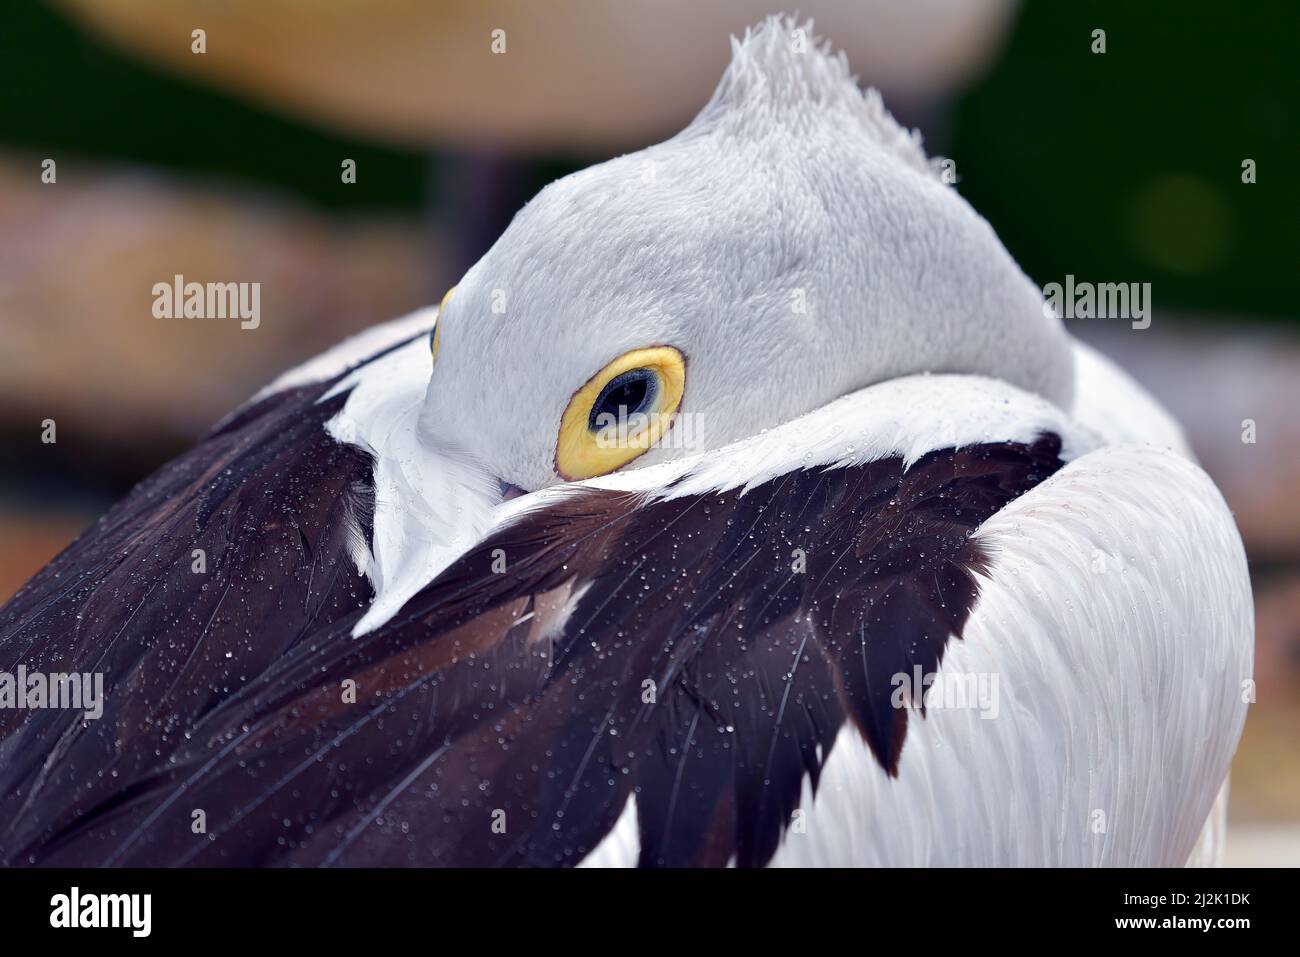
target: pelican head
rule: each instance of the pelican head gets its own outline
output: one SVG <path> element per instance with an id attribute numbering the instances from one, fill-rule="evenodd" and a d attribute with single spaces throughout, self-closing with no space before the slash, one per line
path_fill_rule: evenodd
<path id="1" fill-rule="evenodd" d="M 772 17 L 733 43 L 733 58 L 710 102 L 684 131 L 664 142 L 586 169 L 548 185 L 516 215 L 509 228 L 445 299 L 432 344 L 436 353 L 420 428 L 423 440 L 526 491 L 704 451 L 773 427 L 872 383 L 922 371 L 996 376 L 1066 406 L 1073 395 L 1073 363 L 1062 323 L 1044 313 L 1042 293 L 1017 266 L 986 221 L 941 177 L 918 141 L 891 118 L 875 90 L 860 91 L 843 57 L 811 39 L 811 25 Z"/>

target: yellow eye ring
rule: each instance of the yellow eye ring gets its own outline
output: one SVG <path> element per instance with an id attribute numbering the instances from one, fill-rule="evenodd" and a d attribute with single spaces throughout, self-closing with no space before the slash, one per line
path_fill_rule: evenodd
<path id="1" fill-rule="evenodd" d="M 634 460 L 655 445 L 671 427 L 684 393 L 685 356 L 672 346 L 657 346 L 633 350 L 613 360 L 574 393 L 562 417 L 554 461 L 561 478 L 571 481 L 607 474 Z"/>
<path id="2" fill-rule="evenodd" d="M 442 318 L 449 302 L 457 287 L 453 285 L 445 294 L 440 304 L 431 338 L 431 348 L 432 363 L 436 365 L 440 343 L 440 331 L 442 324 Z"/>

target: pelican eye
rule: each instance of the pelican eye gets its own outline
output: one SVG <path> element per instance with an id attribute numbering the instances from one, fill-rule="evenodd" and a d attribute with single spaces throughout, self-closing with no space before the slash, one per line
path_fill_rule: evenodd
<path id="1" fill-rule="evenodd" d="M 648 368 L 637 368 L 621 374 L 606 384 L 593 404 L 589 415 L 588 430 L 597 433 L 621 420 L 626 420 L 632 416 L 645 414 L 651 410 L 660 390 L 659 377 L 655 370 Z"/>
<path id="2" fill-rule="evenodd" d="M 606 474 L 625 465 L 652 448 L 670 428 L 683 396 L 686 360 L 680 351 L 668 345 L 633 350 L 611 361 L 574 393 L 562 417 L 554 461 L 558 474 L 570 481 Z"/>
<path id="3" fill-rule="evenodd" d="M 448 304 L 456 290 L 454 285 L 444 296 L 440 304 L 434 326 L 430 333 L 430 350 L 433 364 L 436 364 L 438 356 L 440 343 L 440 330 L 442 326 L 442 318 L 446 311 Z"/>

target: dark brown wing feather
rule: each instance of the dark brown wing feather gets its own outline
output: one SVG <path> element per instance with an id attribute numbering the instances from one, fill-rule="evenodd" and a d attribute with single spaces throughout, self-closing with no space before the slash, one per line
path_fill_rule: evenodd
<path id="1" fill-rule="evenodd" d="M 123 792 L 167 763 L 206 714 L 260 676 L 299 643 L 369 603 L 372 588 L 348 557 L 348 518 L 355 509 L 365 527 L 372 466 L 369 455 L 332 441 L 323 425 L 340 408 L 345 396 L 318 403 L 332 381 L 277 393 L 235 415 L 194 448 L 145 481 L 44 569 L 0 611 L 0 672 L 102 673 L 106 705 L 101 719 L 86 721 L 78 710 L 0 708 L 0 861 L 14 863 L 40 859 L 45 842 L 122 800 Z"/>
<path id="2" fill-rule="evenodd" d="M 128 754 L 131 773 L 84 796 L 88 764 L 59 767 L 39 790 L 48 810 L 23 809 L 7 858 L 52 863 L 373 865 L 560 865 L 576 863 L 609 832 L 631 794 L 637 797 L 642 865 L 761 864 L 771 859 L 808 776 L 814 784 L 843 722 L 854 723 L 887 774 L 896 772 L 908 713 L 891 707 L 892 674 L 937 667 L 949 637 L 961 634 L 985 559 L 970 534 L 984 519 L 1061 467 L 1059 439 L 1049 434 L 1033 444 L 992 444 L 932 453 L 906 470 L 898 458 L 844 469 L 791 472 L 752 490 L 648 503 L 623 493 L 587 489 L 526 517 L 471 550 L 378 630 L 350 638 L 359 610 L 317 618 L 310 636 L 275 643 L 274 660 L 236 667 L 245 680 L 214 695 L 207 664 L 189 680 L 208 705 L 170 716 L 172 698 L 147 697 L 160 683 L 144 681 L 147 708 L 172 722 L 166 756 Z M 208 833 L 196 835 L 190 825 L 202 809 Z"/>

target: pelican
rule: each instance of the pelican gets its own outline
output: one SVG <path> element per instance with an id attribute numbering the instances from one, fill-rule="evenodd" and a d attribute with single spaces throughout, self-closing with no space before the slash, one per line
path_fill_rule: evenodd
<path id="1" fill-rule="evenodd" d="M 1222 847 L 1227 774 L 1250 699 L 1253 617 L 1246 558 L 1230 512 L 1170 418 L 1136 381 L 1071 337 L 992 231 L 839 56 L 793 19 L 773 17 L 745 34 L 708 105 L 674 138 L 562 178 L 537 195 L 439 306 L 369 330 L 279 378 L 128 495 L 19 592 L 0 614 L 0 671 L 59 687 L 60 676 L 101 676 L 100 715 L 39 700 L 0 710 L 0 861 L 9 865 L 500 865 L 504 866 L 1173 865 L 1214 862 Z"/>

